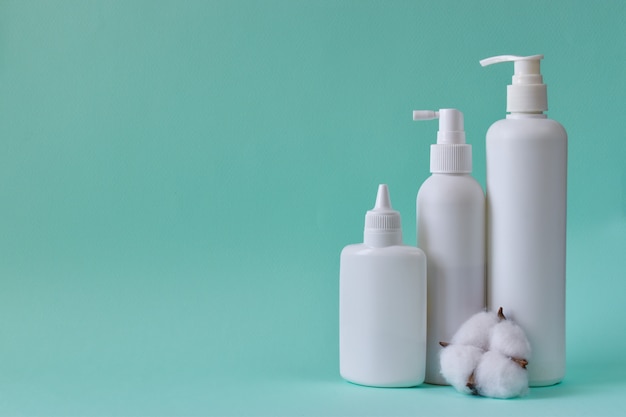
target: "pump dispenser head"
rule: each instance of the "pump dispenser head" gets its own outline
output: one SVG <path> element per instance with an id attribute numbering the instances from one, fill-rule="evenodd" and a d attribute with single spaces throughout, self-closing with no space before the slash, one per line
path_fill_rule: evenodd
<path id="1" fill-rule="evenodd" d="M 507 112 L 518 113 L 541 113 L 548 109 L 547 102 L 547 87 L 543 82 L 543 78 L 540 71 L 540 60 L 545 57 L 542 55 L 522 56 L 508 55 L 502 55 L 484 59 L 480 61 L 481 66 L 485 66 L 497 63 L 506 62 L 514 62 L 514 74 L 512 78 L 512 84 L 507 86 Z"/>
<path id="2" fill-rule="evenodd" d="M 386 184 L 379 184 L 375 207 L 367 212 L 365 218 L 364 243 L 369 246 L 378 247 L 397 245 L 401 245 L 402 241 L 401 220 L 400 213 L 392 208 L 388 188 Z"/>
<path id="3" fill-rule="evenodd" d="M 472 150 L 471 145 L 466 144 L 466 137 L 464 129 L 464 120 L 463 113 L 456 109 L 440 109 L 439 111 L 423 110 L 417 110 L 413 112 L 413 120 L 426 120 L 439 119 L 439 130 L 437 134 L 437 144 L 431 145 L 431 150 L 430 169 L 431 173 L 437 173 L 460 174 L 471 173 L 472 169 Z"/>

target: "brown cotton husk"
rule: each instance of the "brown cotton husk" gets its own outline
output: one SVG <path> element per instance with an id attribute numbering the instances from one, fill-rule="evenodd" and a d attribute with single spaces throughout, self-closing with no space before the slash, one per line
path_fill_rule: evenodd
<path id="1" fill-rule="evenodd" d="M 475 380 L 475 376 L 474 372 L 472 372 L 469 377 L 466 385 L 471 391 L 472 395 L 478 395 L 478 391 Z"/>

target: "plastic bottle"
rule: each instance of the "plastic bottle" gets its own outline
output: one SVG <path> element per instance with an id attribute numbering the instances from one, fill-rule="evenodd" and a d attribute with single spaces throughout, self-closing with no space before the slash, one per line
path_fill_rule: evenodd
<path id="1" fill-rule="evenodd" d="M 424 380 L 426 331 L 426 257 L 420 249 L 402 244 L 401 221 L 400 214 L 391 207 L 387 186 L 383 184 L 379 186 L 375 207 L 365 215 L 364 243 L 346 246 L 341 253 L 340 276 L 340 373 L 343 378 L 357 384 L 381 387 L 408 387 L 421 384 Z"/>
<path id="2" fill-rule="evenodd" d="M 480 61 L 483 66 L 501 62 L 514 62 L 514 77 L 507 90 L 507 118 L 497 121 L 489 128 L 486 138 L 488 224 L 488 305 L 492 308 L 504 307 L 510 316 L 522 326 L 528 335 L 533 350 L 528 366 L 530 386 L 552 385 L 561 381 L 565 373 L 565 282 L 566 226 L 567 132 L 558 122 L 547 118 L 547 90 L 540 72 L 541 55 L 523 57 L 506 55 L 490 58 Z"/>
<path id="3" fill-rule="evenodd" d="M 418 245 L 425 253 L 428 259 L 427 288 L 427 302 L 428 308 L 426 382 L 433 384 L 447 384 L 440 372 L 440 341 L 449 341 L 461 325 L 472 315 L 485 309 L 485 197 L 482 187 L 470 174 L 472 170 L 472 145 L 466 145 L 463 114 L 455 109 L 442 109 L 438 112 L 428 111 L 414 111 L 414 120 L 427 120 L 439 117 L 439 130 L 436 144 L 431 145 L 431 156 L 430 169 L 432 174 L 420 187 L 417 197 L 417 219 Z"/>

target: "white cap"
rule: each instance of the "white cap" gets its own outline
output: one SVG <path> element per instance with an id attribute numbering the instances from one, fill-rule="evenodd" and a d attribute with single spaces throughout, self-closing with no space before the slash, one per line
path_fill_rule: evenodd
<path id="1" fill-rule="evenodd" d="M 484 59 L 480 61 L 480 65 L 485 66 L 497 63 L 506 62 L 514 62 L 514 74 L 512 78 L 512 84 L 507 86 L 507 112 L 530 113 L 540 113 L 548 109 L 547 102 L 547 87 L 543 82 L 543 78 L 540 71 L 540 60 L 545 57 L 542 55 L 522 56 L 508 55 L 502 55 Z"/>
<path id="2" fill-rule="evenodd" d="M 369 246 L 378 247 L 397 245 L 401 245 L 402 241 L 401 220 L 400 213 L 392 208 L 390 200 L 388 188 L 386 184 L 379 184 L 375 207 L 371 210 L 367 211 L 365 218 L 364 243 Z"/>
<path id="3" fill-rule="evenodd" d="M 463 113 L 456 109 L 440 109 L 439 111 L 423 110 L 417 110 L 413 112 L 413 120 L 426 120 L 439 119 L 439 130 L 437 134 L 437 144 L 431 145 L 430 169 L 431 173 L 472 173 L 472 150 L 471 145 L 466 144 Z"/>

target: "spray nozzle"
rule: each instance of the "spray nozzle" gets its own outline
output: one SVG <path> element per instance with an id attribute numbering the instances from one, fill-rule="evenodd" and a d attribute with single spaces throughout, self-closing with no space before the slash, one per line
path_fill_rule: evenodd
<path id="1" fill-rule="evenodd" d="M 439 130 L 437 136 L 437 144 L 466 144 L 463 113 L 456 109 L 440 109 L 439 111 L 423 110 L 419 110 L 413 111 L 413 120 L 426 120 L 439 119 Z"/>
<path id="2" fill-rule="evenodd" d="M 439 117 L 439 113 L 438 111 L 426 110 L 414 110 L 413 113 L 413 120 L 417 121 L 418 120 L 429 120 L 438 119 Z"/>
<path id="3" fill-rule="evenodd" d="M 544 58 L 544 55 L 521 56 L 509 55 L 502 55 L 488 58 L 481 60 L 480 65 L 485 66 L 505 62 L 514 62 L 514 74 L 512 78 L 512 84 L 507 87 L 507 112 L 533 113 L 540 113 L 547 110 L 547 89 L 540 71 L 540 60 Z"/>
<path id="4" fill-rule="evenodd" d="M 470 173 L 472 170 L 472 164 L 471 145 L 466 144 L 466 137 L 464 129 L 464 120 L 463 113 L 456 109 L 440 109 L 439 111 L 425 110 L 417 110 L 413 112 L 413 120 L 426 120 L 439 119 L 439 130 L 437 134 L 437 143 L 431 146 L 431 152 L 430 169 L 432 173 L 450 173 L 454 174 L 463 173 Z"/>

